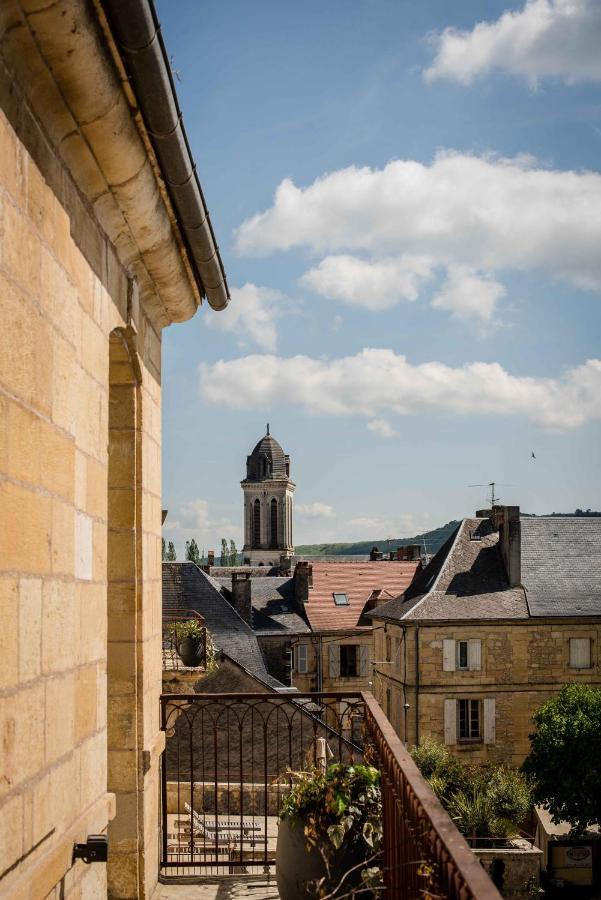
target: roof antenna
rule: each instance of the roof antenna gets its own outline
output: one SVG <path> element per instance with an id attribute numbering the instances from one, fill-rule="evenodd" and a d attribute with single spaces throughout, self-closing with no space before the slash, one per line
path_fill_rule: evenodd
<path id="1" fill-rule="evenodd" d="M 267 435 L 270 435 L 270 426 L 268 422 L 267 425 L 267 429 L 266 431 Z"/>

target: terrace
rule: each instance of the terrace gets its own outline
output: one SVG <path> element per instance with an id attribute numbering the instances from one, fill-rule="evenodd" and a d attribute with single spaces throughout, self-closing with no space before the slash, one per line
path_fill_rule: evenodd
<path id="1" fill-rule="evenodd" d="M 167 739 L 161 767 L 161 829 L 160 868 L 163 900 L 180 897 L 181 883 L 187 884 L 186 896 L 200 900 L 223 900 L 230 897 L 278 898 L 275 869 L 278 809 L 291 781 L 288 773 L 338 761 L 348 763 L 366 760 L 380 768 L 382 781 L 384 840 L 382 864 L 385 888 L 379 896 L 404 900 L 426 896 L 466 900 L 497 900 L 500 896 L 460 833 L 439 804 L 371 693 L 287 694 L 257 693 L 253 694 L 171 694 L 161 697 L 161 724 Z"/>

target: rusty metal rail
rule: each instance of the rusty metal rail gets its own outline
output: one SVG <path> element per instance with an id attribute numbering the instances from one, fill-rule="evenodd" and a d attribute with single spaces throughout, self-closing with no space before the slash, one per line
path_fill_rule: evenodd
<path id="1" fill-rule="evenodd" d="M 441 897 L 450 900 L 500 900 L 500 895 L 476 857 L 423 778 L 413 760 L 375 699 L 370 693 L 364 693 L 366 733 L 375 746 L 382 778 L 385 897 L 403 900 L 426 897 Z"/>

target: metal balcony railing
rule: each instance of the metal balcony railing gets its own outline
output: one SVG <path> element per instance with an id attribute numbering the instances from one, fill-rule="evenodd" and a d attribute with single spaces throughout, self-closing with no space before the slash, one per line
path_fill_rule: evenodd
<path id="1" fill-rule="evenodd" d="M 178 649 L 178 640 L 175 628 L 176 624 L 192 620 L 198 622 L 201 628 L 199 667 L 206 668 L 207 658 L 207 636 L 203 618 L 201 614 L 188 608 L 171 607 L 163 610 L 162 621 L 162 662 L 164 671 L 175 671 L 187 668 L 180 656 Z"/>
<path id="2" fill-rule="evenodd" d="M 308 694 L 169 694 L 161 697 L 161 724 L 166 734 L 166 747 L 161 764 L 161 873 L 163 880 L 174 876 L 260 874 L 274 868 L 277 836 L 277 815 L 290 783 L 288 772 L 303 770 L 312 765 L 367 760 L 381 770 L 383 803 L 383 856 L 384 890 L 375 895 L 390 900 L 410 900 L 427 897 L 455 900 L 500 900 L 496 888 L 428 786 L 371 693 L 342 693 Z"/>

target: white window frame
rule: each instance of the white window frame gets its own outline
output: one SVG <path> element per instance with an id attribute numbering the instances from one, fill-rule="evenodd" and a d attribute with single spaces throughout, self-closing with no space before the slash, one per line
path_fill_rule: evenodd
<path id="1" fill-rule="evenodd" d="M 461 639 L 456 641 L 456 669 L 460 671 L 469 671 L 470 665 L 469 641 L 466 639 Z M 465 648 L 465 665 L 461 665 L 461 649 L 464 644 Z"/>
<path id="2" fill-rule="evenodd" d="M 580 670 L 588 670 L 592 668 L 592 642 L 590 637 L 573 637 L 569 639 L 569 668 Z"/>
<path id="3" fill-rule="evenodd" d="M 308 674 L 308 644 L 297 644 L 295 650 L 295 669 L 298 674 Z"/>
<path id="4" fill-rule="evenodd" d="M 472 671 L 480 671 L 482 664 L 482 643 L 481 639 L 443 639 L 443 671 L 459 671 L 463 672 Z M 461 644 L 467 644 L 467 666 L 462 666 L 459 665 Z"/>

